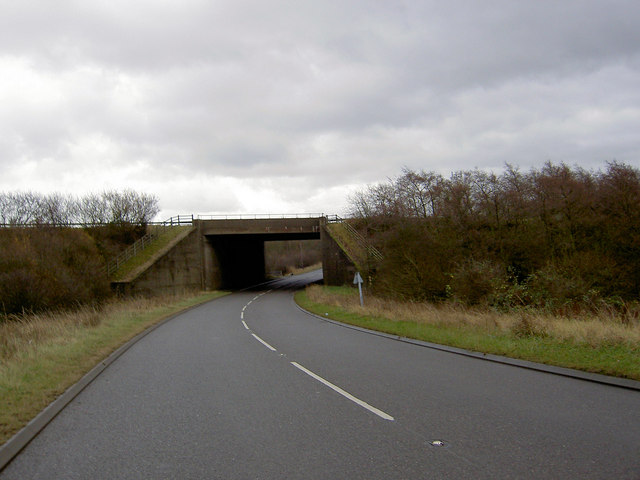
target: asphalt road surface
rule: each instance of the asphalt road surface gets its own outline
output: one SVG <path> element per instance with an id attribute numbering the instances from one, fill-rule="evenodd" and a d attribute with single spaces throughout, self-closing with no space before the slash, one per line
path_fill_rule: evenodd
<path id="1" fill-rule="evenodd" d="M 304 313 L 294 305 L 290 288 L 318 278 L 317 273 L 270 283 L 261 291 L 239 292 L 188 311 L 144 337 L 100 375 L 42 431 L 0 475 L 1 479 L 338 479 L 512 479 L 517 478 L 640 479 L 640 392 L 503 365 L 409 344 L 339 326 Z"/>

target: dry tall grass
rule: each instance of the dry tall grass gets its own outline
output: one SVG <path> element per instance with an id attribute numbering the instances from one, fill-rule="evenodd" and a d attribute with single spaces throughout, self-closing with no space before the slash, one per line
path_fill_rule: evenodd
<path id="1" fill-rule="evenodd" d="M 156 298 L 136 298 L 124 301 L 119 300 L 106 303 L 100 307 L 84 306 L 72 311 L 50 312 L 22 315 L 11 315 L 4 317 L 0 317 L 0 362 L 5 364 L 16 357 L 35 352 L 43 345 L 53 343 L 62 344 L 74 338 L 74 334 L 80 330 L 97 326 L 106 319 L 120 314 L 134 315 L 156 307 L 168 305 L 176 301 L 175 297 L 158 297 Z"/>
<path id="2" fill-rule="evenodd" d="M 585 314 L 569 318 L 549 315 L 530 311 L 507 313 L 468 308 L 449 304 L 437 305 L 425 303 L 395 301 L 367 295 L 364 308 L 360 306 L 358 294 L 347 295 L 331 291 L 318 286 L 312 286 L 307 289 L 308 296 L 312 301 L 343 308 L 355 314 L 382 317 L 393 320 L 436 325 L 466 327 L 491 332 L 507 333 L 516 336 L 531 336 L 550 337 L 558 340 L 586 344 L 596 347 L 604 345 L 621 345 L 636 346 L 640 345 L 640 322 L 638 318 L 622 318 L 610 312 L 602 312 L 598 314 Z"/>
<path id="3" fill-rule="evenodd" d="M 134 336 L 172 314 L 221 295 L 221 291 L 203 294 L 189 294 L 148 299 L 140 298 L 113 301 L 105 304 L 99 308 L 83 307 L 71 312 L 4 317 L 0 318 L 0 444 L 7 440 L 51 402 L 111 352 Z"/>

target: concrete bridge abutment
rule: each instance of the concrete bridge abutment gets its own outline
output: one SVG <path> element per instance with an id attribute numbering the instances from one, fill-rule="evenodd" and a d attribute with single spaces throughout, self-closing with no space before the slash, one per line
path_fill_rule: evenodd
<path id="1" fill-rule="evenodd" d="M 235 290 L 265 282 L 265 241 L 321 239 L 324 284 L 341 285 L 352 282 L 355 269 L 352 263 L 327 231 L 327 219 L 323 217 L 301 218 L 194 220 L 192 230 L 157 258 L 137 277 L 123 282 L 114 282 L 116 288 L 124 293 L 140 294 L 173 293 L 189 290 Z"/>
<path id="2" fill-rule="evenodd" d="M 297 218 L 245 219 L 213 220 L 198 220 L 194 222 L 201 237 L 203 288 L 211 290 L 220 289 L 238 289 L 259 283 L 265 280 L 265 266 L 264 245 L 267 241 L 290 240 L 304 240 L 321 239 L 323 246 L 323 269 L 325 273 L 325 283 L 342 285 L 344 280 L 350 273 L 345 274 L 342 270 L 347 269 L 351 271 L 348 260 L 344 254 L 340 255 L 340 249 L 327 232 L 325 227 L 327 222 L 326 217 Z"/>

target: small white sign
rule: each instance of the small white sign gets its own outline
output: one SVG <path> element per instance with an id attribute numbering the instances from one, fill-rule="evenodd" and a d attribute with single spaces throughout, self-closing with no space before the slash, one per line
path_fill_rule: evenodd
<path id="1" fill-rule="evenodd" d="M 357 284 L 358 285 L 360 300 L 360 305 L 362 306 L 364 305 L 362 288 L 363 280 L 359 272 L 356 272 L 355 276 L 354 277 L 353 284 Z"/>

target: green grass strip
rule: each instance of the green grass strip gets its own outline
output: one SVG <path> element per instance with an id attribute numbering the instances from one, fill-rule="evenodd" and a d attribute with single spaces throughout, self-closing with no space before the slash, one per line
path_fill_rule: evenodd
<path id="1" fill-rule="evenodd" d="M 34 348 L 28 348 L 13 358 L 0 365 L 0 444 L 4 443 L 61 394 L 107 356 L 136 335 L 171 315 L 226 294 L 222 292 L 211 292 L 190 297 L 185 297 L 148 308 L 126 308 L 127 302 L 123 302 L 124 307 L 101 318 L 97 326 L 81 326 L 72 329 L 61 336 L 48 340 Z"/>
<path id="2" fill-rule="evenodd" d="M 547 337 L 516 337 L 507 333 L 488 333 L 477 328 L 460 326 L 456 327 L 394 320 L 382 317 L 362 315 L 350 312 L 343 308 L 311 301 L 305 291 L 296 292 L 295 301 L 303 308 L 309 311 L 344 323 L 390 334 L 483 353 L 492 354 L 607 375 L 640 380 L 640 349 L 622 345 L 607 345 L 595 348 L 589 345 L 563 341 Z"/>

